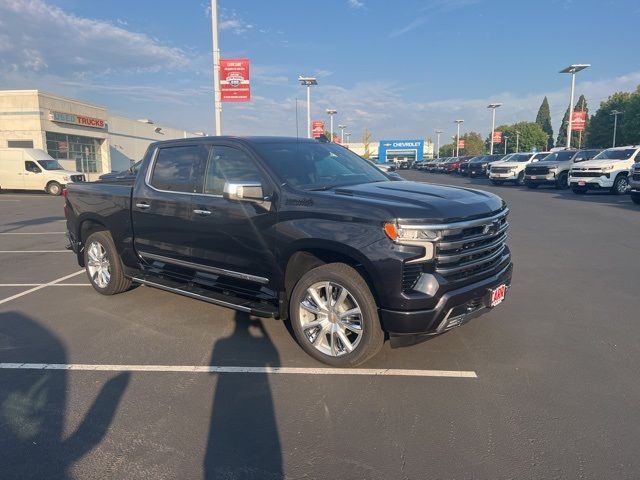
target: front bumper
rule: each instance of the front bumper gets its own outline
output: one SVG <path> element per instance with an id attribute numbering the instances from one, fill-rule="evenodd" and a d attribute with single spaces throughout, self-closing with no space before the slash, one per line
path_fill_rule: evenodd
<path id="1" fill-rule="evenodd" d="M 547 185 L 556 184 L 558 180 L 555 174 L 552 173 L 544 175 L 529 175 L 525 174 L 525 183 L 529 184 L 538 185 Z"/>
<path id="2" fill-rule="evenodd" d="M 614 178 L 608 177 L 604 174 L 599 177 L 577 177 L 569 176 L 569 184 L 571 188 L 596 189 L 609 189 L 613 186 L 614 182 Z"/>
<path id="3" fill-rule="evenodd" d="M 489 308 L 489 300 L 490 290 L 500 285 L 505 284 L 509 287 L 511 283 L 513 264 L 509 263 L 506 267 L 496 274 L 481 281 L 443 294 L 434 309 L 411 311 L 404 311 L 381 309 L 380 314 L 383 326 L 390 336 L 401 336 L 432 335 L 441 333 L 461 324 L 473 317 L 477 316 Z"/>
<path id="4" fill-rule="evenodd" d="M 518 176 L 519 172 L 515 171 L 511 171 L 513 172 L 503 173 L 498 173 L 490 172 L 489 177 L 490 179 L 495 180 L 516 180 Z"/>

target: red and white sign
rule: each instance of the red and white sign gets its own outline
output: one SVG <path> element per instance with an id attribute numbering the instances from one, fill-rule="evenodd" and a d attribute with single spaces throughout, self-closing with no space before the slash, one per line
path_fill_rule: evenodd
<path id="1" fill-rule="evenodd" d="M 493 143 L 502 143 L 502 132 L 498 131 L 494 131 L 493 136 Z"/>
<path id="2" fill-rule="evenodd" d="M 324 130 L 325 126 L 323 121 L 319 121 L 317 120 L 312 122 L 312 137 L 314 138 L 318 138 L 324 134 Z"/>
<path id="3" fill-rule="evenodd" d="M 465 141 L 464 139 L 460 139 L 458 142 L 458 148 L 460 149 L 464 149 L 465 147 Z"/>
<path id="4" fill-rule="evenodd" d="M 587 112 L 581 111 L 574 111 L 572 118 L 572 125 L 571 127 L 572 131 L 584 131 L 586 124 L 586 118 Z"/>
<path id="5" fill-rule="evenodd" d="M 251 100 L 250 87 L 249 59 L 220 59 L 220 80 L 221 102 L 245 102 Z"/>
<path id="6" fill-rule="evenodd" d="M 494 307 L 501 303 L 504 299 L 506 295 L 506 284 L 505 286 L 504 284 L 499 286 L 495 289 L 491 291 L 491 307 Z"/>

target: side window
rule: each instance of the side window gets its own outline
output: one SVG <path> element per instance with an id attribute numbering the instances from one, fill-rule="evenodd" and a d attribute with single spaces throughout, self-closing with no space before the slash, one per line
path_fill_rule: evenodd
<path id="1" fill-rule="evenodd" d="M 204 193 L 218 195 L 222 195 L 225 182 L 262 182 L 262 174 L 251 158 L 240 150 L 232 147 L 222 146 L 213 146 L 213 150 L 207 170 Z"/>
<path id="2" fill-rule="evenodd" d="M 202 191 L 202 181 L 210 147 L 203 145 L 192 146 L 167 147 L 159 149 L 150 180 L 150 184 L 157 189 L 170 191 L 194 193 Z"/>
<path id="3" fill-rule="evenodd" d="M 40 167 L 38 167 L 36 163 L 32 161 L 25 161 L 25 171 L 26 171 L 34 173 L 40 173 L 41 171 Z"/>

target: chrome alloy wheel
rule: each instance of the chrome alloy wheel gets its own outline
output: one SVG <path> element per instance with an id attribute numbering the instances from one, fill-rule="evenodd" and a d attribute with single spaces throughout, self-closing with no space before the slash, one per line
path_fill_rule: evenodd
<path id="1" fill-rule="evenodd" d="M 617 190 L 619 194 L 625 194 L 629 187 L 629 184 L 627 178 L 623 177 L 619 177 L 619 179 L 617 183 Z"/>
<path id="2" fill-rule="evenodd" d="M 305 336 L 310 343 L 323 354 L 335 357 L 349 353 L 356 349 L 362 339 L 364 322 L 363 322 L 361 309 L 352 294 L 344 287 L 336 283 L 327 281 L 315 283 L 308 288 L 304 298 L 300 304 L 300 323 Z"/>
<path id="3" fill-rule="evenodd" d="M 87 262 L 87 267 L 91 280 L 100 288 L 106 288 L 110 282 L 111 274 L 110 268 L 111 266 L 104 247 L 101 243 L 94 241 L 89 245 L 87 252 L 88 261 Z"/>

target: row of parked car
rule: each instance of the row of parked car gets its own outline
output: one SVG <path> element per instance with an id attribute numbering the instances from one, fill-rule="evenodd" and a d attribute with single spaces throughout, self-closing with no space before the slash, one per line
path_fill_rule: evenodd
<path id="1" fill-rule="evenodd" d="M 488 155 L 438 158 L 415 163 L 413 168 L 438 173 L 455 173 L 471 177 L 488 177 L 496 186 L 508 183 L 525 186 L 534 189 L 544 185 L 560 188 L 570 188 L 575 194 L 583 194 L 591 190 L 606 190 L 613 194 L 621 195 L 630 192 L 633 202 L 640 205 L 640 146 L 625 146 L 606 149 L 558 149 L 548 152 L 521 152 L 504 155 Z"/>

